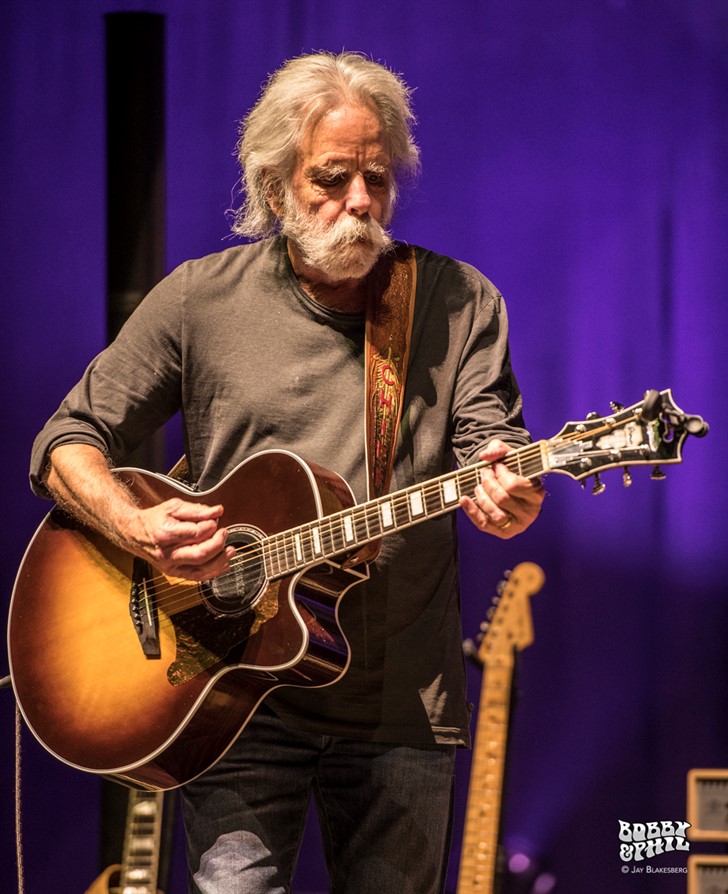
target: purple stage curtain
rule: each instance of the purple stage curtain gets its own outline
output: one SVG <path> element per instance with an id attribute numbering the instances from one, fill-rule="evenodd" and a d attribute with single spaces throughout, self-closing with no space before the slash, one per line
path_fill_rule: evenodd
<path id="1" fill-rule="evenodd" d="M 685 875 L 624 878 L 619 857 L 618 821 L 685 820 L 687 770 L 728 765 L 728 619 L 724 457 L 728 259 L 728 6 L 719 0 L 556 0 L 552 2 L 296 0 L 256 3 L 243 0 L 148 0 L 7 0 L 0 14 L 2 117 L 2 443 L 4 529 L 0 567 L 4 607 L 25 546 L 48 507 L 28 492 L 27 461 L 33 436 L 105 340 L 104 13 L 127 11 L 163 12 L 167 31 L 167 266 L 231 245 L 225 211 L 237 202 L 236 123 L 252 105 L 266 76 L 287 57 L 311 50 L 359 50 L 401 72 L 413 87 L 424 173 L 394 219 L 395 236 L 471 262 L 498 284 L 508 302 L 513 357 L 534 437 L 553 436 L 566 420 L 609 411 L 609 400 L 631 405 L 649 388 L 672 388 L 677 404 L 711 422 L 709 437 L 686 444 L 683 465 L 667 468 L 667 481 L 651 482 L 648 469 L 635 468 L 632 488 L 623 489 L 618 471 L 606 474 L 607 492 L 595 498 L 562 476 L 549 476 L 543 517 L 529 533 L 505 545 L 462 526 L 464 636 L 474 636 L 503 570 L 528 559 L 543 566 L 547 584 L 532 601 L 536 642 L 522 654 L 506 799 L 505 844 L 537 861 L 564 892 L 685 891 Z M 54 761 L 26 732 L 24 791 L 27 891 L 82 892 L 97 875 L 98 781 Z M 13 886 L 12 694 L 0 692 L 2 722 L 0 867 Z M 297 891 L 324 891 L 325 885 L 315 835 L 309 835 L 301 858 Z M 469 760 L 464 753 L 459 761 L 457 818 L 449 883 L 454 891 Z M 170 893 L 184 891 L 183 855 L 175 852 Z M 480 677 L 472 670 L 472 700 L 477 701 Z"/>

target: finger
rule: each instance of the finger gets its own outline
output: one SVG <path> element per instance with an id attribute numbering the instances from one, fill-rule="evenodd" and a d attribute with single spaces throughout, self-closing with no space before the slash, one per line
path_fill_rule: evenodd
<path id="1" fill-rule="evenodd" d="M 505 464 L 497 461 L 515 450 L 500 439 L 494 439 L 479 453 L 479 459 L 492 464 L 482 472 L 486 473 L 492 471 L 495 476 L 499 478 L 507 489 L 517 482 L 520 487 L 533 489 L 538 492 L 544 488 L 540 477 L 526 478 L 515 473 Z"/>
<path id="2" fill-rule="evenodd" d="M 479 506 L 477 502 L 468 497 L 462 497 L 460 504 L 468 517 L 479 530 L 492 534 L 502 539 L 507 539 L 519 532 L 520 526 L 517 519 L 509 513 L 504 515 L 504 520 L 501 524 L 497 522 Z"/>
<path id="3" fill-rule="evenodd" d="M 234 549 L 230 548 L 220 555 L 202 565 L 192 564 L 176 563 L 168 566 L 165 572 L 169 576 L 178 577 L 200 582 L 214 579 L 230 569 L 230 561 L 234 555 Z"/>
<path id="4" fill-rule="evenodd" d="M 464 495 L 460 500 L 460 505 L 467 516 L 475 526 L 483 530 L 487 524 L 487 517 L 473 499 Z"/>
<path id="5" fill-rule="evenodd" d="M 474 490 L 474 502 L 495 526 L 504 526 L 511 518 L 516 506 L 516 501 L 510 499 L 509 494 L 497 478 L 492 472 L 484 472 L 483 478 Z"/>
<path id="6" fill-rule="evenodd" d="M 186 501 L 178 498 L 174 498 L 159 505 L 164 509 L 165 513 L 173 517 L 182 521 L 203 521 L 211 519 L 216 519 L 222 516 L 224 508 L 221 504 L 211 505 Z"/>
<path id="7" fill-rule="evenodd" d="M 204 504 L 196 504 L 175 498 L 144 511 L 146 526 L 152 543 L 164 546 L 173 546 L 177 544 L 202 542 L 213 536 L 218 527 L 218 521 L 224 510 L 221 505 L 208 506 Z"/>
<path id="8" fill-rule="evenodd" d="M 181 545 L 202 543 L 211 539 L 219 531 L 223 531 L 226 529 L 218 529 L 217 520 L 208 520 L 197 522 L 181 522 L 176 519 L 167 517 L 163 520 L 161 524 L 152 530 L 154 543 L 164 548 L 171 549 Z"/>
<path id="9" fill-rule="evenodd" d="M 487 492 L 494 503 L 502 509 L 518 515 L 519 507 L 540 506 L 545 496 L 545 491 L 539 478 L 532 480 L 514 473 L 506 466 L 501 463 L 497 463 L 483 471 L 481 479 L 482 486 Z"/>
<path id="10" fill-rule="evenodd" d="M 509 453 L 513 448 L 499 439 L 492 439 L 479 454 L 479 459 L 488 462 L 494 462 Z"/>
<path id="11" fill-rule="evenodd" d="M 184 540 L 178 539 L 174 542 L 165 544 L 161 543 L 156 544 L 164 557 L 179 564 L 189 564 L 196 565 L 203 564 L 216 557 L 225 550 L 227 533 L 226 529 L 217 529 L 212 532 L 211 536 L 200 540 Z"/>

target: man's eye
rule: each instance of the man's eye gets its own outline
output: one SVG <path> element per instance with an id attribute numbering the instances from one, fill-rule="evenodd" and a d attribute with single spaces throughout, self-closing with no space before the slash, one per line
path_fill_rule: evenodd
<path id="1" fill-rule="evenodd" d="M 343 184 L 346 178 L 344 173 L 337 173 L 335 174 L 319 175 L 313 178 L 313 182 L 317 185 L 325 189 L 330 189 L 335 188 Z"/>
<path id="2" fill-rule="evenodd" d="M 365 179 L 368 184 L 375 187 L 382 187 L 386 186 L 386 176 L 384 173 L 376 172 L 370 172 L 365 175 Z"/>

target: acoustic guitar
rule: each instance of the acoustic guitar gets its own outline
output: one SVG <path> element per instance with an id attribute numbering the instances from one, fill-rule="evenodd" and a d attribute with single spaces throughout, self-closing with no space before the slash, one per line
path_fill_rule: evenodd
<path id="1" fill-rule="evenodd" d="M 122 859 L 122 863 L 109 866 L 87 890 L 86 894 L 159 894 L 158 884 L 164 797 L 164 792 L 148 792 L 141 790 L 129 790 Z"/>
<path id="2" fill-rule="evenodd" d="M 197 777 L 222 757 L 266 695 L 281 685 L 325 687 L 343 676 L 349 663 L 349 646 L 338 622 L 338 605 L 346 590 L 369 575 L 364 556 L 373 541 L 457 509 L 461 495 L 473 495 L 485 463 L 479 462 L 359 505 L 343 478 L 285 451 L 265 451 L 246 460 L 212 490 L 199 493 L 165 476 L 126 468 L 116 472 L 141 506 L 151 506 L 173 497 L 225 506 L 221 521 L 236 552 L 227 572 L 202 584 L 166 576 L 55 507 L 30 542 L 17 576 L 10 607 L 9 650 L 12 679 L 18 703 L 28 726 L 47 750 L 69 765 L 145 789 L 171 789 Z M 614 467 L 681 463 L 681 447 L 688 434 L 705 435 L 706 422 L 679 410 L 669 390 L 648 392 L 643 401 L 608 415 L 567 423 L 557 436 L 512 450 L 500 461 L 523 477 L 534 478 L 555 471 L 579 480 Z"/>
<path id="3" fill-rule="evenodd" d="M 477 659 L 484 671 L 475 731 L 463 836 L 456 894 L 493 894 L 496 885 L 502 813 L 502 799 L 506 760 L 512 689 L 516 652 L 530 645 L 534 638 L 529 599 L 543 587 L 544 573 L 535 563 L 520 563 L 499 587 L 499 594 L 489 612 Z"/>

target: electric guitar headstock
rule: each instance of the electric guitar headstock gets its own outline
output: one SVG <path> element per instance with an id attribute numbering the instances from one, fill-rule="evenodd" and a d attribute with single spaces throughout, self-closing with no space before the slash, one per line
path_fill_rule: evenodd
<path id="1" fill-rule="evenodd" d="M 513 653 L 527 647 L 533 640 L 533 627 L 529 599 L 542 588 L 545 578 L 543 570 L 535 563 L 525 562 L 520 564 L 502 580 L 497 589 L 497 593 L 482 625 L 478 648 L 470 639 L 464 643 L 465 654 L 479 665 L 485 667 L 512 662 Z"/>
<path id="2" fill-rule="evenodd" d="M 688 435 L 701 437 L 708 433 L 709 426 L 700 416 L 687 414 L 675 404 L 670 388 L 659 392 L 655 390 L 647 391 L 643 400 L 627 408 L 617 403 L 611 403 L 612 414 L 604 417 L 592 412 L 582 421 L 568 422 L 555 437 L 543 442 L 545 452 L 544 471 L 566 474 L 579 481 L 594 475 L 593 494 L 601 493 L 605 487 L 600 480 L 599 473 L 612 468 L 623 468 L 623 484 L 628 487 L 631 483 L 630 466 L 645 465 L 654 466 L 651 477 L 658 480 L 665 477 L 660 466 L 682 462 L 681 449 Z"/>

